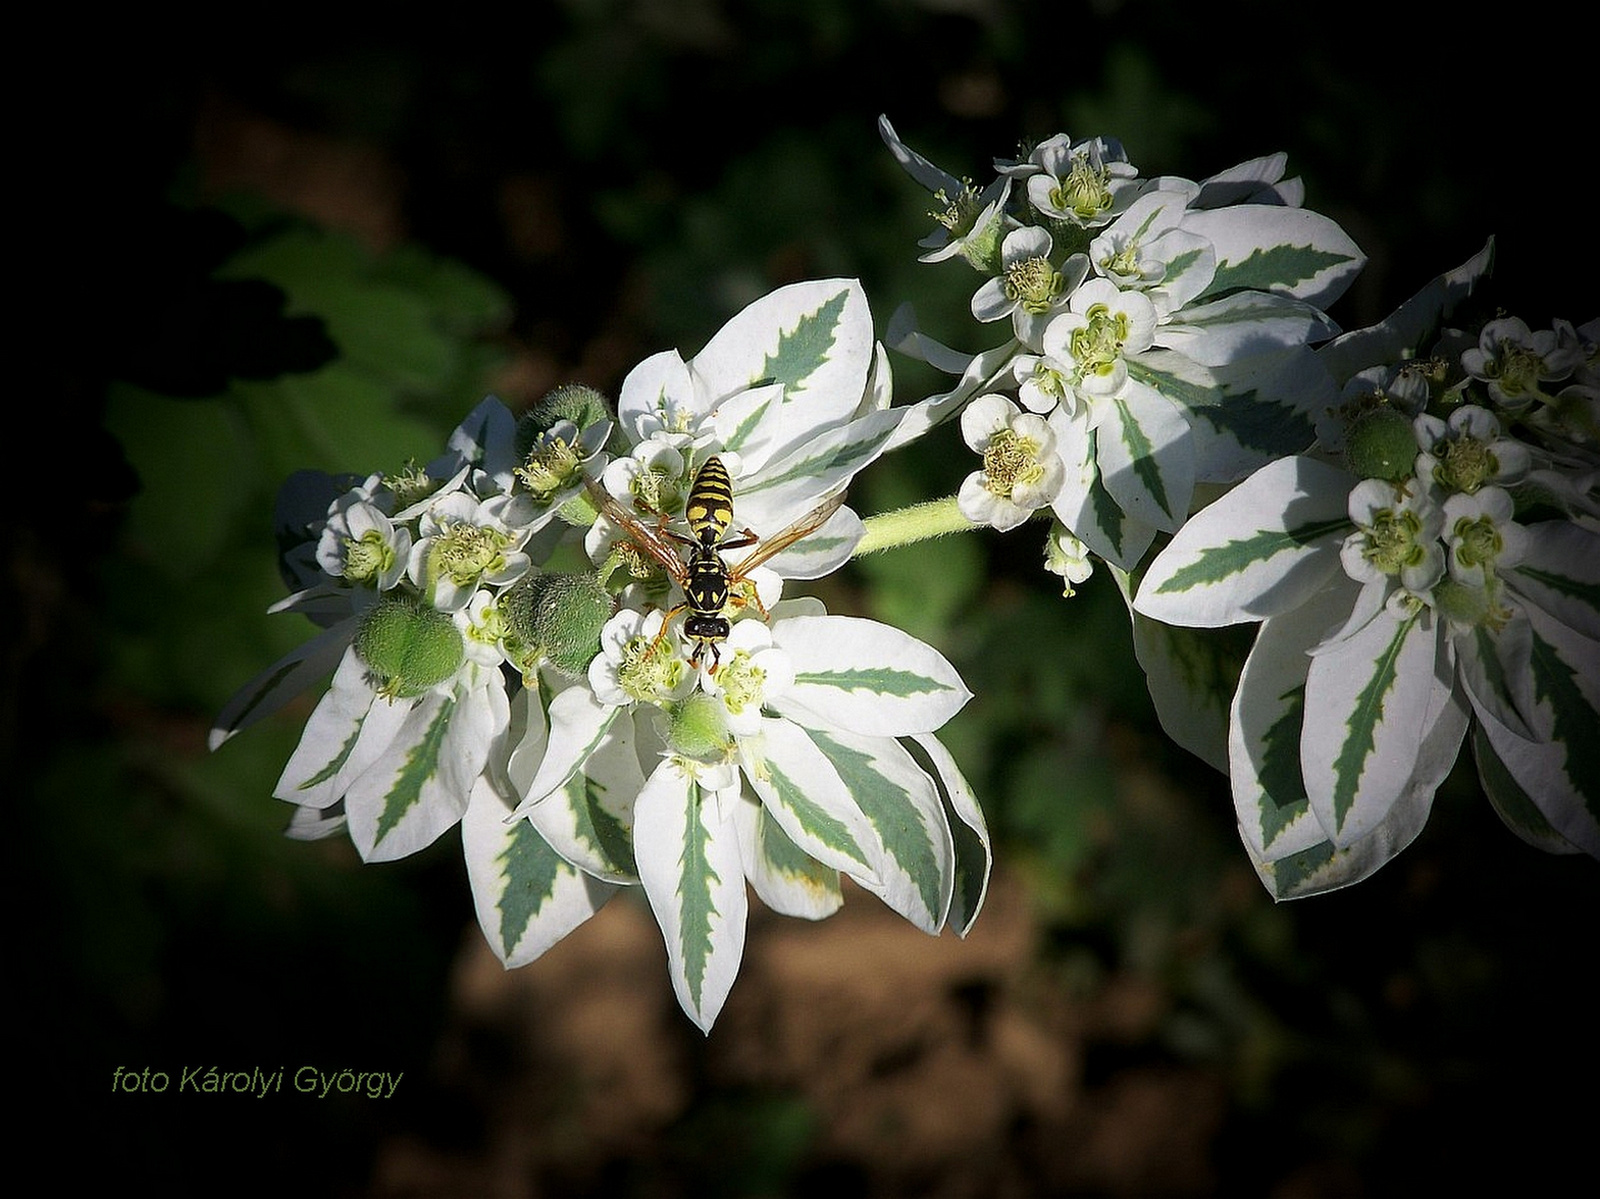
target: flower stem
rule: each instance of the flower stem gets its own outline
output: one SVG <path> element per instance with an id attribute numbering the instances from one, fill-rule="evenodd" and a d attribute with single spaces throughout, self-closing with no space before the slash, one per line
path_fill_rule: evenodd
<path id="1" fill-rule="evenodd" d="M 950 496 L 865 518 L 865 534 L 851 557 L 856 557 L 957 532 L 968 531 L 978 527 L 968 520 L 959 510 L 956 497 Z"/>

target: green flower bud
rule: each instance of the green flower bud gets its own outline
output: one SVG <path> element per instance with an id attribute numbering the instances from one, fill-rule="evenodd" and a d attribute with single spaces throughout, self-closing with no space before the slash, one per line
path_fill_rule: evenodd
<path id="1" fill-rule="evenodd" d="M 610 403 L 601 392 L 581 384 L 567 384 L 555 388 L 533 404 L 518 422 L 515 445 L 518 459 L 525 459 L 533 447 L 537 438 L 562 420 L 571 420 L 581 431 L 599 422 L 610 419 Z"/>
<path id="2" fill-rule="evenodd" d="M 672 712 L 666 740 L 674 751 L 686 757 L 702 761 L 719 761 L 725 757 L 729 748 L 726 709 L 719 698 L 702 692 L 694 692 Z"/>
<path id="3" fill-rule="evenodd" d="M 525 651 L 517 655 L 526 674 L 542 656 L 556 670 L 569 677 L 581 678 L 600 649 L 600 632 L 615 610 L 614 600 L 594 574 L 543 574 L 526 576 L 501 596 L 498 604 L 511 639 Z"/>
<path id="4" fill-rule="evenodd" d="M 413 599 L 387 598 L 377 603 L 365 616 L 353 642 L 357 653 L 379 680 L 379 692 L 389 698 L 413 699 L 454 676 L 464 660 L 465 650 L 461 635 L 449 615 Z"/>
<path id="5" fill-rule="evenodd" d="M 1346 466 L 1359 477 L 1398 482 L 1411 476 L 1414 472 L 1418 446 L 1411 418 L 1394 408 L 1385 406 L 1368 409 L 1357 416 L 1349 429 L 1345 453 Z"/>

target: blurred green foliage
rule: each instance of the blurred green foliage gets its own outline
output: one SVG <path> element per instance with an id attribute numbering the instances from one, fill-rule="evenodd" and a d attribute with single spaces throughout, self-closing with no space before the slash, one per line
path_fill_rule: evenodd
<path id="1" fill-rule="evenodd" d="M 202 58 L 153 37 L 86 64 L 76 117 L 45 119 L 37 167 L 57 196 L 42 233 L 60 268 L 41 293 L 48 404 L 82 442 L 54 441 L 59 507 L 29 511 L 10 545 L 19 608 L 8 671 L 6 749 L 21 822 L 15 891 L 24 901 L 25 1070 L 87 1119 L 117 1165 L 185 1191 L 268 1144 L 247 1166 L 264 1192 L 316 1171 L 316 1193 L 362 1194 L 373 1146 L 396 1128 L 470 1147 L 485 1117 L 419 1085 L 394 1106 L 265 1107 L 249 1123 L 205 1104 L 89 1106 L 118 1063 L 316 1061 L 334 1067 L 429 1061 L 443 1017 L 448 963 L 472 918 L 452 838 L 409 862 L 362 868 L 344 842 L 286 843 L 271 789 L 309 707 L 301 706 L 206 755 L 206 722 L 232 690 L 310 631 L 298 617 L 277 617 L 271 497 L 292 469 L 367 472 L 430 456 L 518 351 L 614 395 L 629 364 L 670 345 L 692 352 L 740 306 L 782 282 L 836 274 L 862 277 L 880 323 L 906 298 L 935 337 L 974 350 L 965 267 L 915 263 L 929 200 L 891 162 L 873 127 L 879 111 L 936 163 L 983 179 L 991 158 L 1060 129 L 1118 134 L 1143 170 L 1199 177 L 1278 148 L 1308 180 L 1308 202 L 1344 222 L 1373 260 L 1338 318 L 1365 324 L 1496 234 L 1506 299 L 1531 320 L 1593 316 L 1596 250 L 1574 182 L 1585 81 L 1563 44 L 1497 28 L 1497 60 L 1486 62 L 1472 18 L 1418 29 L 1340 9 L 1348 53 L 1281 5 L 824 3 L 568 0 L 523 6 L 531 36 L 486 29 L 374 29 L 351 41 L 273 20 Z M 1273 908 L 1236 845 L 1226 782 L 1163 739 L 1142 688 L 1120 595 L 1103 576 L 1063 600 L 1032 525 L 1008 537 L 960 537 L 868 559 L 829 584 L 828 602 L 896 622 L 945 649 L 978 696 L 947 732 L 990 817 L 1001 867 L 1027 876 L 1047 925 L 1043 974 L 1087 994 L 1121 971 L 1160 986 L 1164 1013 L 1144 1041 L 1100 1047 L 1091 1075 L 1148 1062 L 1209 1062 L 1230 1082 L 1230 1109 L 1213 1154 L 1222 1194 L 1264 1194 L 1328 1162 L 1364 1196 L 1536 1176 L 1588 1123 L 1557 1084 L 1594 1050 L 1579 976 L 1598 895 L 1593 863 L 1538 856 L 1498 827 L 1466 771 L 1449 780 L 1423 838 L 1354 892 Z M 212 194 L 203 131 L 235 110 L 382 154 L 403 181 L 404 238 L 381 252 L 259 196 Z M 631 1194 L 782 1194 L 805 1176 L 817 1118 L 789 1095 L 746 1097 L 705 1079 L 652 1176 L 622 1179 Z M 970 466 L 948 427 L 863 476 L 855 500 L 867 512 L 952 492 Z M 1541 63 L 1537 117 L 1494 74 L 1508 61 Z M 941 386 L 926 367 L 895 361 L 902 402 Z"/>

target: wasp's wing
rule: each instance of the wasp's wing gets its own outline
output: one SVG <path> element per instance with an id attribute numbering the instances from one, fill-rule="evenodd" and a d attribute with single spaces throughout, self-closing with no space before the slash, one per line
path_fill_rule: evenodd
<path id="1" fill-rule="evenodd" d="M 842 491 L 827 499 L 798 520 L 771 537 L 763 539 L 751 553 L 732 568 L 731 575 L 735 581 L 743 578 L 751 571 L 803 538 L 817 531 L 843 503 L 844 495 Z"/>
<path id="2" fill-rule="evenodd" d="M 682 588 L 687 582 L 687 573 L 682 559 L 674 543 L 661 532 L 648 526 L 629 513 L 623 505 L 593 480 L 589 480 L 586 485 L 589 496 L 602 515 L 621 530 L 628 540 L 657 561 Z"/>

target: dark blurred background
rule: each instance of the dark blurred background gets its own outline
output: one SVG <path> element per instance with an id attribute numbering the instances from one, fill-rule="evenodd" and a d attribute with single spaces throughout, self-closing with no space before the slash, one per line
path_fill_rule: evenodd
<path id="1" fill-rule="evenodd" d="M 1118 135 L 1143 173 L 1203 176 L 1276 149 L 1371 258 L 1334 317 L 1359 327 L 1497 237 L 1496 298 L 1532 323 L 1595 317 L 1593 18 L 1542 6 L 1407 25 L 1380 9 L 1170 3 L 536 1 L 506 18 L 381 18 L 350 34 L 319 13 L 273 10 L 60 30 L 22 70 L 35 79 L 14 168 L 27 317 L 14 343 L 42 388 L 13 406 L 11 445 L 24 466 L 12 528 L 3 750 L 18 823 L 11 843 L 23 1158 L 67 1179 L 152 1183 L 172 1194 L 399 1196 L 1382 1196 L 1478 1187 L 1523 1195 L 1592 1163 L 1596 864 L 1538 854 L 1502 829 L 1464 768 L 1442 787 L 1426 833 L 1396 861 L 1350 892 L 1274 906 L 1238 848 L 1225 780 L 1162 738 L 1135 666 L 1120 597 L 1102 576 L 1067 601 L 1039 569 L 1039 533 L 957 539 L 872 560 L 832 583 L 830 606 L 897 622 L 945 649 L 978 695 L 947 733 L 987 809 L 999 859 L 988 909 L 967 941 L 925 938 L 859 892 L 826 924 L 753 918 L 745 970 L 712 1037 L 702 1038 L 672 1004 L 659 937 L 639 904 L 620 900 L 535 965 L 504 974 L 481 943 L 454 833 L 411 860 L 366 868 L 344 841 L 288 842 L 272 789 L 311 701 L 206 754 L 208 722 L 234 689 L 310 632 L 298 617 L 274 617 L 273 493 L 292 469 L 366 472 L 434 454 L 450 427 L 490 390 L 518 409 L 562 381 L 615 391 L 632 363 L 667 346 L 691 353 L 741 306 L 783 282 L 860 276 L 880 326 L 904 299 L 946 340 L 982 349 L 964 315 L 974 275 L 914 261 L 930 203 L 881 146 L 877 114 L 940 166 L 985 182 L 992 159 L 1054 132 Z M 971 464 L 953 429 L 864 474 L 851 498 L 864 513 L 952 491 Z M 296 1070 L 403 1072 L 392 1099 L 295 1094 Z M 285 1070 L 280 1094 L 177 1095 L 181 1070 Z M 113 1094 L 116 1068 L 169 1072 L 168 1094 Z M 940 380 L 897 358 L 897 396 L 909 402 Z"/>

